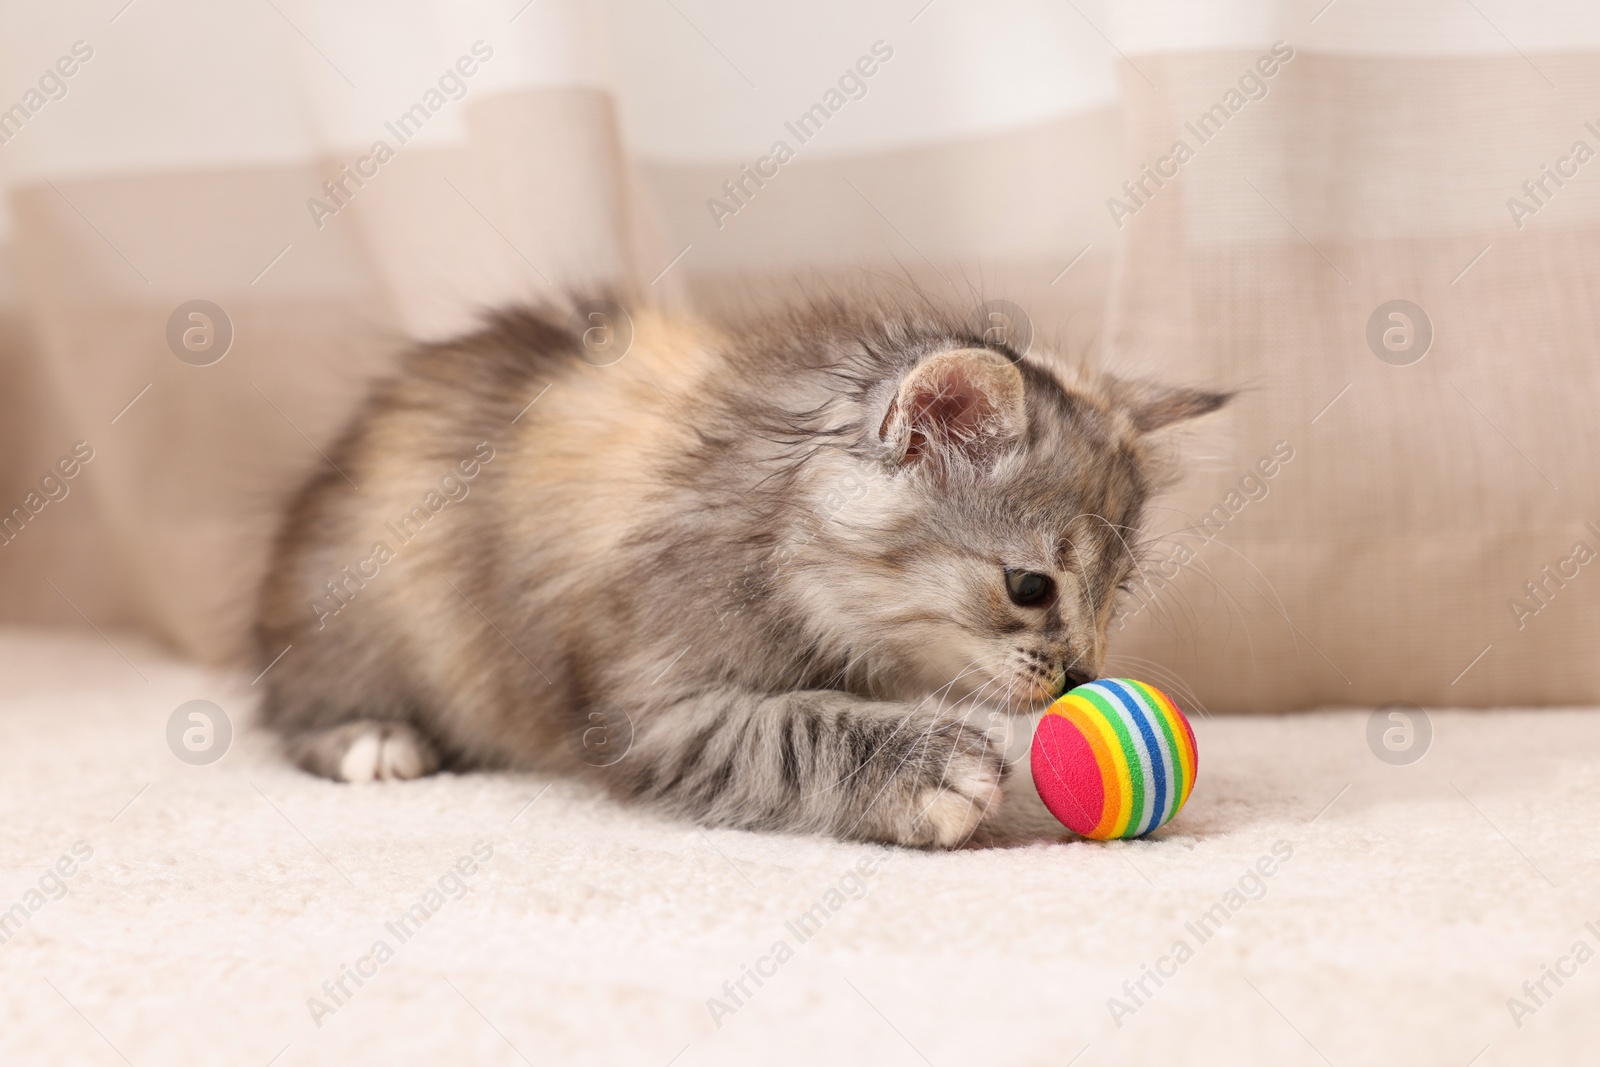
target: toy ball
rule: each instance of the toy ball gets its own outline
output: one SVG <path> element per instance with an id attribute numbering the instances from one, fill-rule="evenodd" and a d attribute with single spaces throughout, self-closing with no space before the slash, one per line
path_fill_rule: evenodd
<path id="1" fill-rule="evenodd" d="M 1163 691 L 1132 679 L 1104 679 L 1075 687 L 1052 704 L 1040 721 L 1031 745 L 1031 768 L 1036 788 L 1047 809 L 1073 832 L 1097 840 L 1141 837 L 1172 820 L 1188 799 L 1197 773 L 1197 750 L 1194 734 L 1184 714 Z"/>

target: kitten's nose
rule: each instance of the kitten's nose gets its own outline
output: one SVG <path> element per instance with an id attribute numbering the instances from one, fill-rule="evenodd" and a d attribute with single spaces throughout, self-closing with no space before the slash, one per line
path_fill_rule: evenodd
<path id="1" fill-rule="evenodd" d="M 1058 697 L 1081 685 L 1086 684 L 1094 680 L 1093 676 L 1082 672 L 1069 670 L 1064 673 L 1061 686 L 1054 696 Z"/>

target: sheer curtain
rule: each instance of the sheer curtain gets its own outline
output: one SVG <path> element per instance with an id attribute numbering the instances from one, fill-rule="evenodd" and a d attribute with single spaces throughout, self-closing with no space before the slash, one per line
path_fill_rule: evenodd
<path id="1" fill-rule="evenodd" d="M 1114 642 L 1119 670 L 1165 682 L 1202 707 L 1269 708 L 1400 699 L 1467 704 L 1600 699 L 1595 603 L 1574 550 L 1600 515 L 1592 484 L 1596 365 L 1588 353 L 1600 172 L 1574 144 L 1600 149 L 1594 87 L 1600 15 L 1575 2 L 1245 3 L 846 2 L 759 6 L 689 0 L 251 3 L 74 1 L 0 6 L 0 476 L 0 600 L 6 620 L 137 629 L 208 661 L 238 657 L 276 512 L 404 341 L 463 329 L 484 306 L 603 282 L 714 316 L 786 297 L 800 287 L 889 273 L 960 304 L 1002 297 L 1029 309 L 1038 339 L 1126 371 L 1245 390 L 1220 427 L 1190 442 L 1187 479 L 1153 516 L 1159 538 Z M 1384 345 L 1389 328 L 1429 334 L 1424 357 Z"/>

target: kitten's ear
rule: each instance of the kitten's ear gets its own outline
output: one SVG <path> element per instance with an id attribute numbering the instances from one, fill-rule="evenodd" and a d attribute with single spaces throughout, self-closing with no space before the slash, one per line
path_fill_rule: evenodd
<path id="1" fill-rule="evenodd" d="M 905 376 L 879 427 L 879 438 L 890 448 L 898 465 L 960 457 L 982 466 L 1025 429 L 1024 381 L 1019 370 L 1004 354 L 980 347 L 939 353 L 924 360 Z"/>
<path id="2" fill-rule="evenodd" d="M 1235 394 L 1231 392 L 1197 390 L 1184 387 L 1171 387 L 1140 380 L 1115 380 L 1111 391 L 1114 400 L 1126 410 L 1136 430 L 1141 433 L 1147 433 L 1215 411 L 1230 401 Z"/>

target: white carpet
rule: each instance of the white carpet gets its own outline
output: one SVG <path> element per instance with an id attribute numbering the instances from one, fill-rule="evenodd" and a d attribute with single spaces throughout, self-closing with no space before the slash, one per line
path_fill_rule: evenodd
<path id="1" fill-rule="evenodd" d="M 1045 842 L 932 854 L 697 828 L 613 804 L 573 781 L 487 774 L 362 787 L 335 786 L 287 768 L 249 724 L 250 678 L 201 672 L 112 634 L 132 666 L 100 637 L 13 633 L 0 637 L 0 910 L 21 901 L 28 923 L 0 948 L 0 1064 L 185 1065 L 629 1063 L 655 1067 L 745 1063 L 1030 1064 L 1518 1065 L 1595 1062 L 1600 1048 L 1600 963 L 1568 956 L 1578 940 L 1600 951 L 1600 711 L 1435 712 L 1433 749 L 1413 767 L 1388 767 L 1367 749 L 1365 712 L 1196 720 L 1202 772 L 1187 811 L 1153 840 L 1121 845 Z M 166 747 L 166 720 L 181 702 L 213 699 L 240 727 L 228 754 L 212 766 L 186 766 Z M 1280 841 L 1293 852 L 1204 944 L 1186 924 L 1197 923 Z M 321 988 L 382 939 L 394 954 L 338 1005 Z M 1195 953 L 1145 999 L 1123 991 L 1183 939 Z M 425 897 L 478 842 L 493 851 L 455 899 Z M 723 990 L 783 940 L 793 952 L 760 964 L 771 976 L 736 1002 Z M 386 927 L 418 901 L 442 905 L 405 943 Z M 1577 972 L 1534 1002 L 1521 988 L 1547 965 Z M 826 922 L 805 942 L 788 927 L 821 901 Z M 58 885 L 45 871 L 66 855 L 66 895 L 50 900 Z M 314 995 L 336 1009 L 315 1024 L 306 1001 Z M 1514 995 L 1534 1010 L 1515 1025 L 1506 1001 Z M 1108 998 L 1137 1010 L 1114 1023 Z M 713 1021 L 708 997 L 737 1009 Z M 76 841 L 93 855 L 75 868 Z"/>

